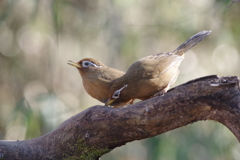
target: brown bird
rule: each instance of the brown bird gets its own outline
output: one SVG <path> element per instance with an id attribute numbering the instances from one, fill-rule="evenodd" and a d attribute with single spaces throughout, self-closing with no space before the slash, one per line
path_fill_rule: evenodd
<path id="1" fill-rule="evenodd" d="M 148 56 L 143 58 L 132 64 L 125 74 L 121 77 L 115 80 L 112 85 L 110 89 L 109 98 L 105 105 L 110 105 L 115 108 L 122 107 L 135 99 L 139 99 L 144 100 L 152 97 L 157 94 L 157 95 L 161 95 L 167 92 L 169 88 L 176 80 L 178 76 L 179 72 L 178 68 L 180 64 L 184 58 L 184 53 L 185 53 L 212 32 L 210 31 L 201 31 L 193 36 L 181 45 L 173 52 L 168 52 L 160 53 Z"/>
<path id="2" fill-rule="evenodd" d="M 106 103 L 109 97 L 110 86 L 112 85 L 113 80 L 115 80 L 125 74 L 121 71 L 113 68 L 108 67 L 102 63 L 94 59 L 90 58 L 86 58 L 76 62 L 69 60 L 68 64 L 73 66 L 77 68 L 82 78 L 82 82 L 85 89 L 89 95 L 98 100 L 104 103 Z"/>

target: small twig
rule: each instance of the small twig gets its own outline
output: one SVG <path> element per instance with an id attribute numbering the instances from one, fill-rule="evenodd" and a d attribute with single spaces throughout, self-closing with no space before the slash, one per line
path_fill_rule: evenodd
<path id="1" fill-rule="evenodd" d="M 229 8 L 231 6 L 233 6 L 231 5 L 237 2 L 240 2 L 240 0 L 234 0 L 236 1 L 232 1 L 232 3 L 226 8 Z"/>

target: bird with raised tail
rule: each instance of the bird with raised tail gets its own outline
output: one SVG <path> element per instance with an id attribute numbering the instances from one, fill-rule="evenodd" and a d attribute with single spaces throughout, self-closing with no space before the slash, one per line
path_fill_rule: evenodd
<path id="1" fill-rule="evenodd" d="M 104 103 L 106 103 L 108 99 L 109 95 L 110 88 L 112 84 L 112 83 L 115 79 L 119 78 L 124 75 L 124 72 L 113 68 L 108 67 L 99 61 L 96 60 L 91 58 L 86 58 L 77 62 L 69 60 L 68 64 L 73 66 L 77 68 L 82 78 L 82 82 L 85 89 L 89 95 L 98 100 Z"/>
<path id="2" fill-rule="evenodd" d="M 210 31 L 202 31 L 194 35 L 181 45 L 175 50 L 171 52 L 165 52 L 151 55 L 143 58 L 139 60 L 132 64 L 125 74 L 119 78 L 113 81 L 112 85 L 111 85 L 109 94 L 109 98 L 105 105 L 110 105 L 114 107 L 112 108 L 117 108 L 122 107 L 127 104 L 133 102 L 134 99 L 139 99 L 144 100 L 152 97 L 157 94 L 157 95 L 161 95 L 167 92 L 169 88 L 176 80 L 178 76 L 179 72 L 178 68 L 180 64 L 184 58 L 184 53 L 185 53 L 212 32 Z"/>

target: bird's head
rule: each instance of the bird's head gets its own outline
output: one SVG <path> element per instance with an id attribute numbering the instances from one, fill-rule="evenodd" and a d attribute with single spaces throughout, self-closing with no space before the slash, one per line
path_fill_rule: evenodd
<path id="1" fill-rule="evenodd" d="M 98 70 L 105 66 L 105 65 L 98 61 L 94 59 L 90 58 L 87 58 L 83 59 L 77 62 L 69 60 L 68 63 L 68 64 L 73 66 L 77 68 L 81 74 L 85 74 L 90 71 L 93 71 Z"/>
<path id="2" fill-rule="evenodd" d="M 119 89 L 110 94 L 110 97 L 105 104 L 105 106 L 114 106 L 114 108 L 122 107 L 123 106 L 129 102 L 127 101 L 130 101 L 130 99 L 128 99 L 128 98 L 124 96 L 124 89 L 129 86 L 127 84 L 125 85 Z"/>

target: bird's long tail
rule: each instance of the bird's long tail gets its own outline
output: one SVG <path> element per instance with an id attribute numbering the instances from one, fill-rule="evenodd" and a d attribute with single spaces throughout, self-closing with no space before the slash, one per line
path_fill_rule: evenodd
<path id="1" fill-rule="evenodd" d="M 211 33 L 211 31 L 207 31 L 203 30 L 204 31 L 198 32 L 198 33 L 194 35 L 178 47 L 175 51 L 171 52 L 172 54 L 183 55 L 185 53 L 199 42 L 202 40 Z"/>

